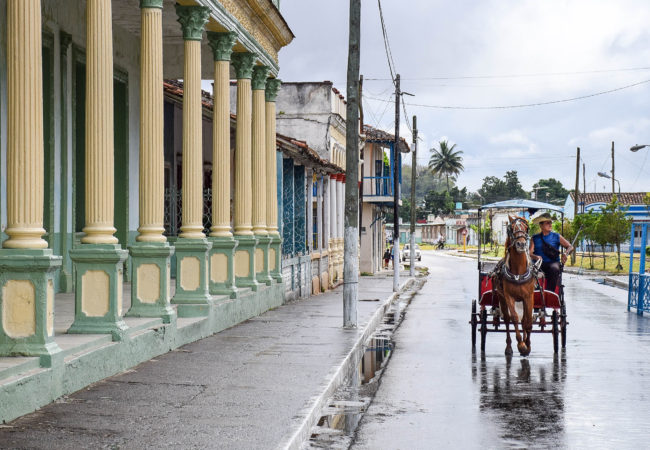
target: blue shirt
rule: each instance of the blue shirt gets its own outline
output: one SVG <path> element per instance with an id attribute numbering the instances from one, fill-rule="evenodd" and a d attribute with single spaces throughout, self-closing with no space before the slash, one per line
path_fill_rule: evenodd
<path id="1" fill-rule="evenodd" d="M 532 236 L 534 244 L 534 254 L 542 257 L 543 262 L 551 263 L 559 261 L 559 258 L 555 260 L 550 259 L 543 251 L 542 232 Z M 554 248 L 559 250 L 560 242 L 560 235 L 555 232 L 551 232 L 543 238 L 546 243 Z"/>

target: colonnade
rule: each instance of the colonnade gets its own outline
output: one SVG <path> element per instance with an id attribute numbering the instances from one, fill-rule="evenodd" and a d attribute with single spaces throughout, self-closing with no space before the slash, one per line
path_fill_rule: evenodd
<path id="1" fill-rule="evenodd" d="M 343 274 L 343 252 L 344 206 L 344 190 L 345 176 L 342 174 L 332 174 L 330 177 L 327 191 L 327 195 L 329 207 L 329 226 L 330 224 L 328 244 L 330 259 L 330 279 L 334 283 L 342 280 Z"/>
<path id="2" fill-rule="evenodd" d="M 131 253 L 133 276 L 130 316 L 163 318 L 165 322 L 175 321 L 176 313 L 171 304 L 178 303 L 178 316 L 207 315 L 214 294 L 226 294 L 234 298 L 242 288 L 258 289 L 262 285 L 281 281 L 276 182 L 275 99 L 281 81 L 268 77 L 269 69 L 257 63 L 254 53 L 232 53 L 237 39 L 235 32 L 207 33 L 214 58 L 214 115 L 212 227 L 208 237 L 203 234 L 202 215 L 201 42 L 210 11 L 206 7 L 175 5 L 183 35 L 184 53 L 182 224 L 180 236 L 172 248 L 163 234 L 164 192 L 162 13 L 163 0 L 141 0 L 140 144 L 139 223 L 137 242 L 124 251 L 114 235 L 113 70 L 112 1 L 87 0 L 86 19 L 85 225 L 80 245 L 69 252 L 75 266 L 75 319 L 68 333 L 111 333 L 115 341 L 123 338 L 126 327 L 122 302 L 124 261 Z M 8 98 L 7 157 L 7 238 L 0 253 L 0 285 L 1 297 L 0 355 L 39 355 L 45 365 L 61 352 L 54 341 L 54 272 L 61 262 L 43 239 L 44 173 L 41 38 L 41 0 L 7 0 L 7 94 Z M 230 223 L 230 146 L 229 71 L 232 63 L 237 77 L 237 120 L 234 186 L 234 228 Z M 170 258 L 177 253 L 176 294 L 170 297 Z"/>

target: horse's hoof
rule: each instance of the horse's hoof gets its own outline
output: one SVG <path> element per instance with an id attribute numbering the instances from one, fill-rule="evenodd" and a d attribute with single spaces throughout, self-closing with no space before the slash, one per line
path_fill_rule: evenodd
<path id="1" fill-rule="evenodd" d="M 519 343 L 518 343 L 517 347 L 519 351 L 521 356 L 528 356 L 530 353 L 531 349 L 523 342 Z"/>
<path id="2" fill-rule="evenodd" d="M 506 347 L 505 351 L 505 355 L 507 356 L 511 356 L 513 355 L 513 351 L 511 347 L 509 346 L 507 347 Z"/>

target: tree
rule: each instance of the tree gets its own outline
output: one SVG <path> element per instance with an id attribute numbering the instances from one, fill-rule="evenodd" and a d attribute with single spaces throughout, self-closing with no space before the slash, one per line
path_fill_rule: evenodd
<path id="1" fill-rule="evenodd" d="M 537 200 L 548 198 L 549 203 L 560 204 L 564 204 L 568 194 L 569 194 L 569 190 L 565 189 L 561 182 L 553 178 L 541 179 L 533 185 L 533 192 L 536 192 L 538 196 Z"/>
<path id="2" fill-rule="evenodd" d="M 439 177 L 432 174 L 426 166 L 418 166 L 416 176 L 416 189 L 415 193 L 416 203 L 421 204 L 426 194 L 431 190 L 440 191 L 444 191 L 444 181 Z M 402 168 L 402 181 L 401 196 L 402 200 L 406 199 L 410 199 L 411 185 L 411 171 L 412 169 L 410 165 L 404 165 Z"/>
<path id="3" fill-rule="evenodd" d="M 607 242 L 616 245 L 617 249 L 617 270 L 623 270 L 622 266 L 620 262 L 620 249 L 621 243 L 627 239 L 630 228 L 631 218 L 626 216 L 627 208 L 623 207 L 618 201 L 614 193 L 610 202 L 605 205 L 601 211 L 602 216 L 600 222 L 604 236 Z"/>
<path id="4" fill-rule="evenodd" d="M 491 203 L 497 201 L 505 200 L 507 197 L 507 189 L 504 181 L 494 176 L 488 176 L 483 179 L 482 187 L 478 190 L 478 194 L 484 199 L 485 203 Z"/>
<path id="5" fill-rule="evenodd" d="M 429 191 L 425 197 L 425 209 L 435 215 L 446 214 L 453 212 L 455 208 L 455 204 L 448 191 L 443 192 Z"/>
<path id="6" fill-rule="evenodd" d="M 598 225 L 601 215 L 592 211 L 587 214 L 581 214 L 575 217 L 573 222 L 573 226 L 576 230 L 581 229 L 581 234 L 584 240 L 588 242 L 587 249 L 588 247 L 590 262 L 590 268 L 594 269 L 594 256 L 593 252 L 594 248 L 594 244 L 597 240 L 596 237 Z"/>
<path id="7" fill-rule="evenodd" d="M 506 190 L 510 199 L 522 198 L 526 198 L 527 194 L 522 187 L 518 177 L 517 171 L 511 170 L 512 171 L 507 171 L 504 177 L 505 181 Z"/>
<path id="8" fill-rule="evenodd" d="M 462 156 L 460 156 L 463 152 L 459 150 L 455 151 L 456 144 L 452 144 L 451 148 L 446 140 L 440 140 L 438 149 L 434 148 L 430 149 L 431 155 L 429 162 L 428 167 L 434 175 L 445 176 L 447 183 L 447 191 L 450 191 L 449 180 L 449 176 L 456 177 L 465 169 L 462 163 Z"/>

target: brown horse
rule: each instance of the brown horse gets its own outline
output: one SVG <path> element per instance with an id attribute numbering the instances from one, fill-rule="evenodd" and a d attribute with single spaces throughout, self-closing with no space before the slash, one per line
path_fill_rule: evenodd
<path id="1" fill-rule="evenodd" d="M 503 316 L 506 327 L 506 355 L 512 355 L 511 340 L 509 332 L 509 325 L 511 321 L 514 325 L 517 342 L 517 348 L 522 356 L 527 356 L 531 350 L 530 335 L 532 331 L 533 317 L 534 290 L 536 281 L 534 270 L 529 253 L 529 226 L 527 221 L 520 217 L 509 216 L 508 235 L 505 243 L 506 255 L 497 276 L 497 289 L 500 299 L 500 310 Z M 521 319 L 522 333 L 520 334 L 518 325 L 519 319 L 515 306 L 516 302 L 523 302 L 523 315 Z"/>

